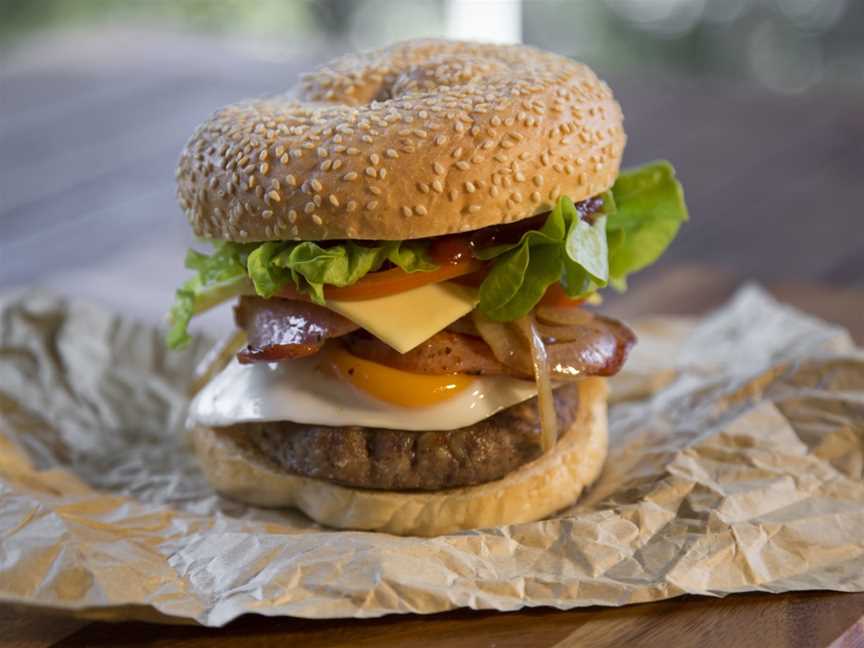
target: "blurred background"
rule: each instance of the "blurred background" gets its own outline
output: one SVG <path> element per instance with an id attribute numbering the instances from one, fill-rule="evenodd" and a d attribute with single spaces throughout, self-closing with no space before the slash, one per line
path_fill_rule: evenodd
<path id="1" fill-rule="evenodd" d="M 334 55 L 417 36 L 445 36 L 531 44 L 583 60 L 609 81 L 624 108 L 629 139 L 625 164 L 663 157 L 675 163 L 687 191 L 691 219 L 661 265 L 633 282 L 636 288 L 669 268 L 771 282 L 794 281 L 862 288 L 864 279 L 864 2 L 851 0 L 147 0 L 0 0 L 0 289 L 35 284 L 105 302 L 140 317 L 159 318 L 185 274 L 181 259 L 192 238 L 174 198 L 173 173 L 178 153 L 197 123 L 219 106 L 246 97 L 285 90 L 304 71 Z"/>

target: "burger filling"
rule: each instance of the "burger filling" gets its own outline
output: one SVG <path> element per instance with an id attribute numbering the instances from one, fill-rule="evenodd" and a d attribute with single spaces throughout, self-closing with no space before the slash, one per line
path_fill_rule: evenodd
<path id="1" fill-rule="evenodd" d="M 236 298 L 235 319 L 242 334 L 235 339 L 235 374 L 275 366 L 322 372 L 332 382 L 350 386 L 378 408 L 369 420 L 394 422 L 385 426 L 321 424 L 328 416 L 292 409 L 291 418 L 266 420 L 258 413 L 218 426 L 255 452 L 289 472 L 360 487 L 392 489 L 435 489 L 475 484 L 497 479 L 551 448 L 574 416 L 576 388 L 567 385 L 588 376 L 614 376 L 636 339 L 625 325 L 588 309 L 607 284 L 623 291 L 627 276 L 653 262 L 669 244 L 687 215 L 681 189 L 669 164 L 660 161 L 620 175 L 611 191 L 576 204 L 563 196 L 548 214 L 472 232 L 406 241 L 273 241 L 254 243 L 215 242 L 212 255 L 190 251 L 186 265 L 198 273 L 177 292 L 168 344 L 180 347 L 189 340 L 187 329 L 191 317 L 217 304 Z M 441 427 L 448 407 L 467 406 L 487 415 L 466 425 Z M 531 383 L 530 391 L 512 387 Z"/>

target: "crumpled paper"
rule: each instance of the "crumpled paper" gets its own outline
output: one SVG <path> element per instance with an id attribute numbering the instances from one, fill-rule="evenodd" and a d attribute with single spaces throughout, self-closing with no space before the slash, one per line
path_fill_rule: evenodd
<path id="1" fill-rule="evenodd" d="M 636 324 L 642 340 L 623 374 L 612 381 L 611 452 L 600 480 L 577 505 L 550 520 L 423 539 L 321 529 L 298 513 L 257 510 L 220 498 L 209 489 L 191 455 L 182 427 L 192 369 L 210 344 L 200 337 L 183 353 L 165 351 L 160 332 L 91 306 L 40 293 L 19 294 L 0 300 L 0 600 L 66 610 L 103 618 L 149 617 L 219 626 L 244 613 L 309 617 L 372 617 L 392 613 L 431 613 L 462 607 L 508 611 L 528 606 L 624 605 L 691 593 L 718 596 L 733 592 L 817 589 L 864 590 L 864 356 L 845 331 L 781 305 L 757 287 L 744 287 L 727 305 L 701 321 L 655 318 Z"/>

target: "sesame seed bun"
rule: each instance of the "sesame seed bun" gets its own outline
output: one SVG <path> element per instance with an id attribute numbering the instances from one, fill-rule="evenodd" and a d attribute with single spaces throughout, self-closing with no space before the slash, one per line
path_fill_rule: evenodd
<path id="1" fill-rule="evenodd" d="M 579 408 L 574 421 L 552 450 L 499 480 L 475 486 L 432 492 L 399 492 L 353 488 L 284 472 L 259 452 L 237 443 L 231 435 L 212 428 L 196 428 L 193 432 L 194 445 L 201 466 L 211 484 L 222 493 L 237 500 L 262 507 L 295 507 L 319 523 L 338 528 L 382 531 L 401 535 L 432 536 L 468 529 L 493 527 L 542 519 L 574 503 L 584 489 L 598 477 L 607 453 L 608 438 L 607 417 L 607 386 L 605 380 L 594 377 L 579 382 Z"/>
<path id="2" fill-rule="evenodd" d="M 199 127 L 183 150 L 177 171 L 179 201 L 197 236 L 238 242 L 293 239 L 316 240 L 339 238 L 398 240 L 447 234 L 515 221 L 548 211 L 561 194 L 579 201 L 606 191 L 616 179 L 625 142 L 621 111 L 609 88 L 586 66 L 563 57 L 526 47 L 429 40 L 404 42 L 385 49 L 342 57 L 305 76 L 292 93 L 234 104 L 219 111 Z"/>

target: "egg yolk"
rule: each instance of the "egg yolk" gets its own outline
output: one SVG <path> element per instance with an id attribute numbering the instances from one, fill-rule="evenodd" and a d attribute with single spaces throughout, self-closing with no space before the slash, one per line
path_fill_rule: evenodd
<path id="1" fill-rule="evenodd" d="M 342 379 L 375 398 L 399 406 L 411 408 L 430 406 L 449 399 L 469 387 L 473 381 L 473 377 L 461 374 L 441 375 L 418 374 L 407 372 L 357 357 L 341 348 L 331 348 L 324 353 L 325 365 Z"/>

